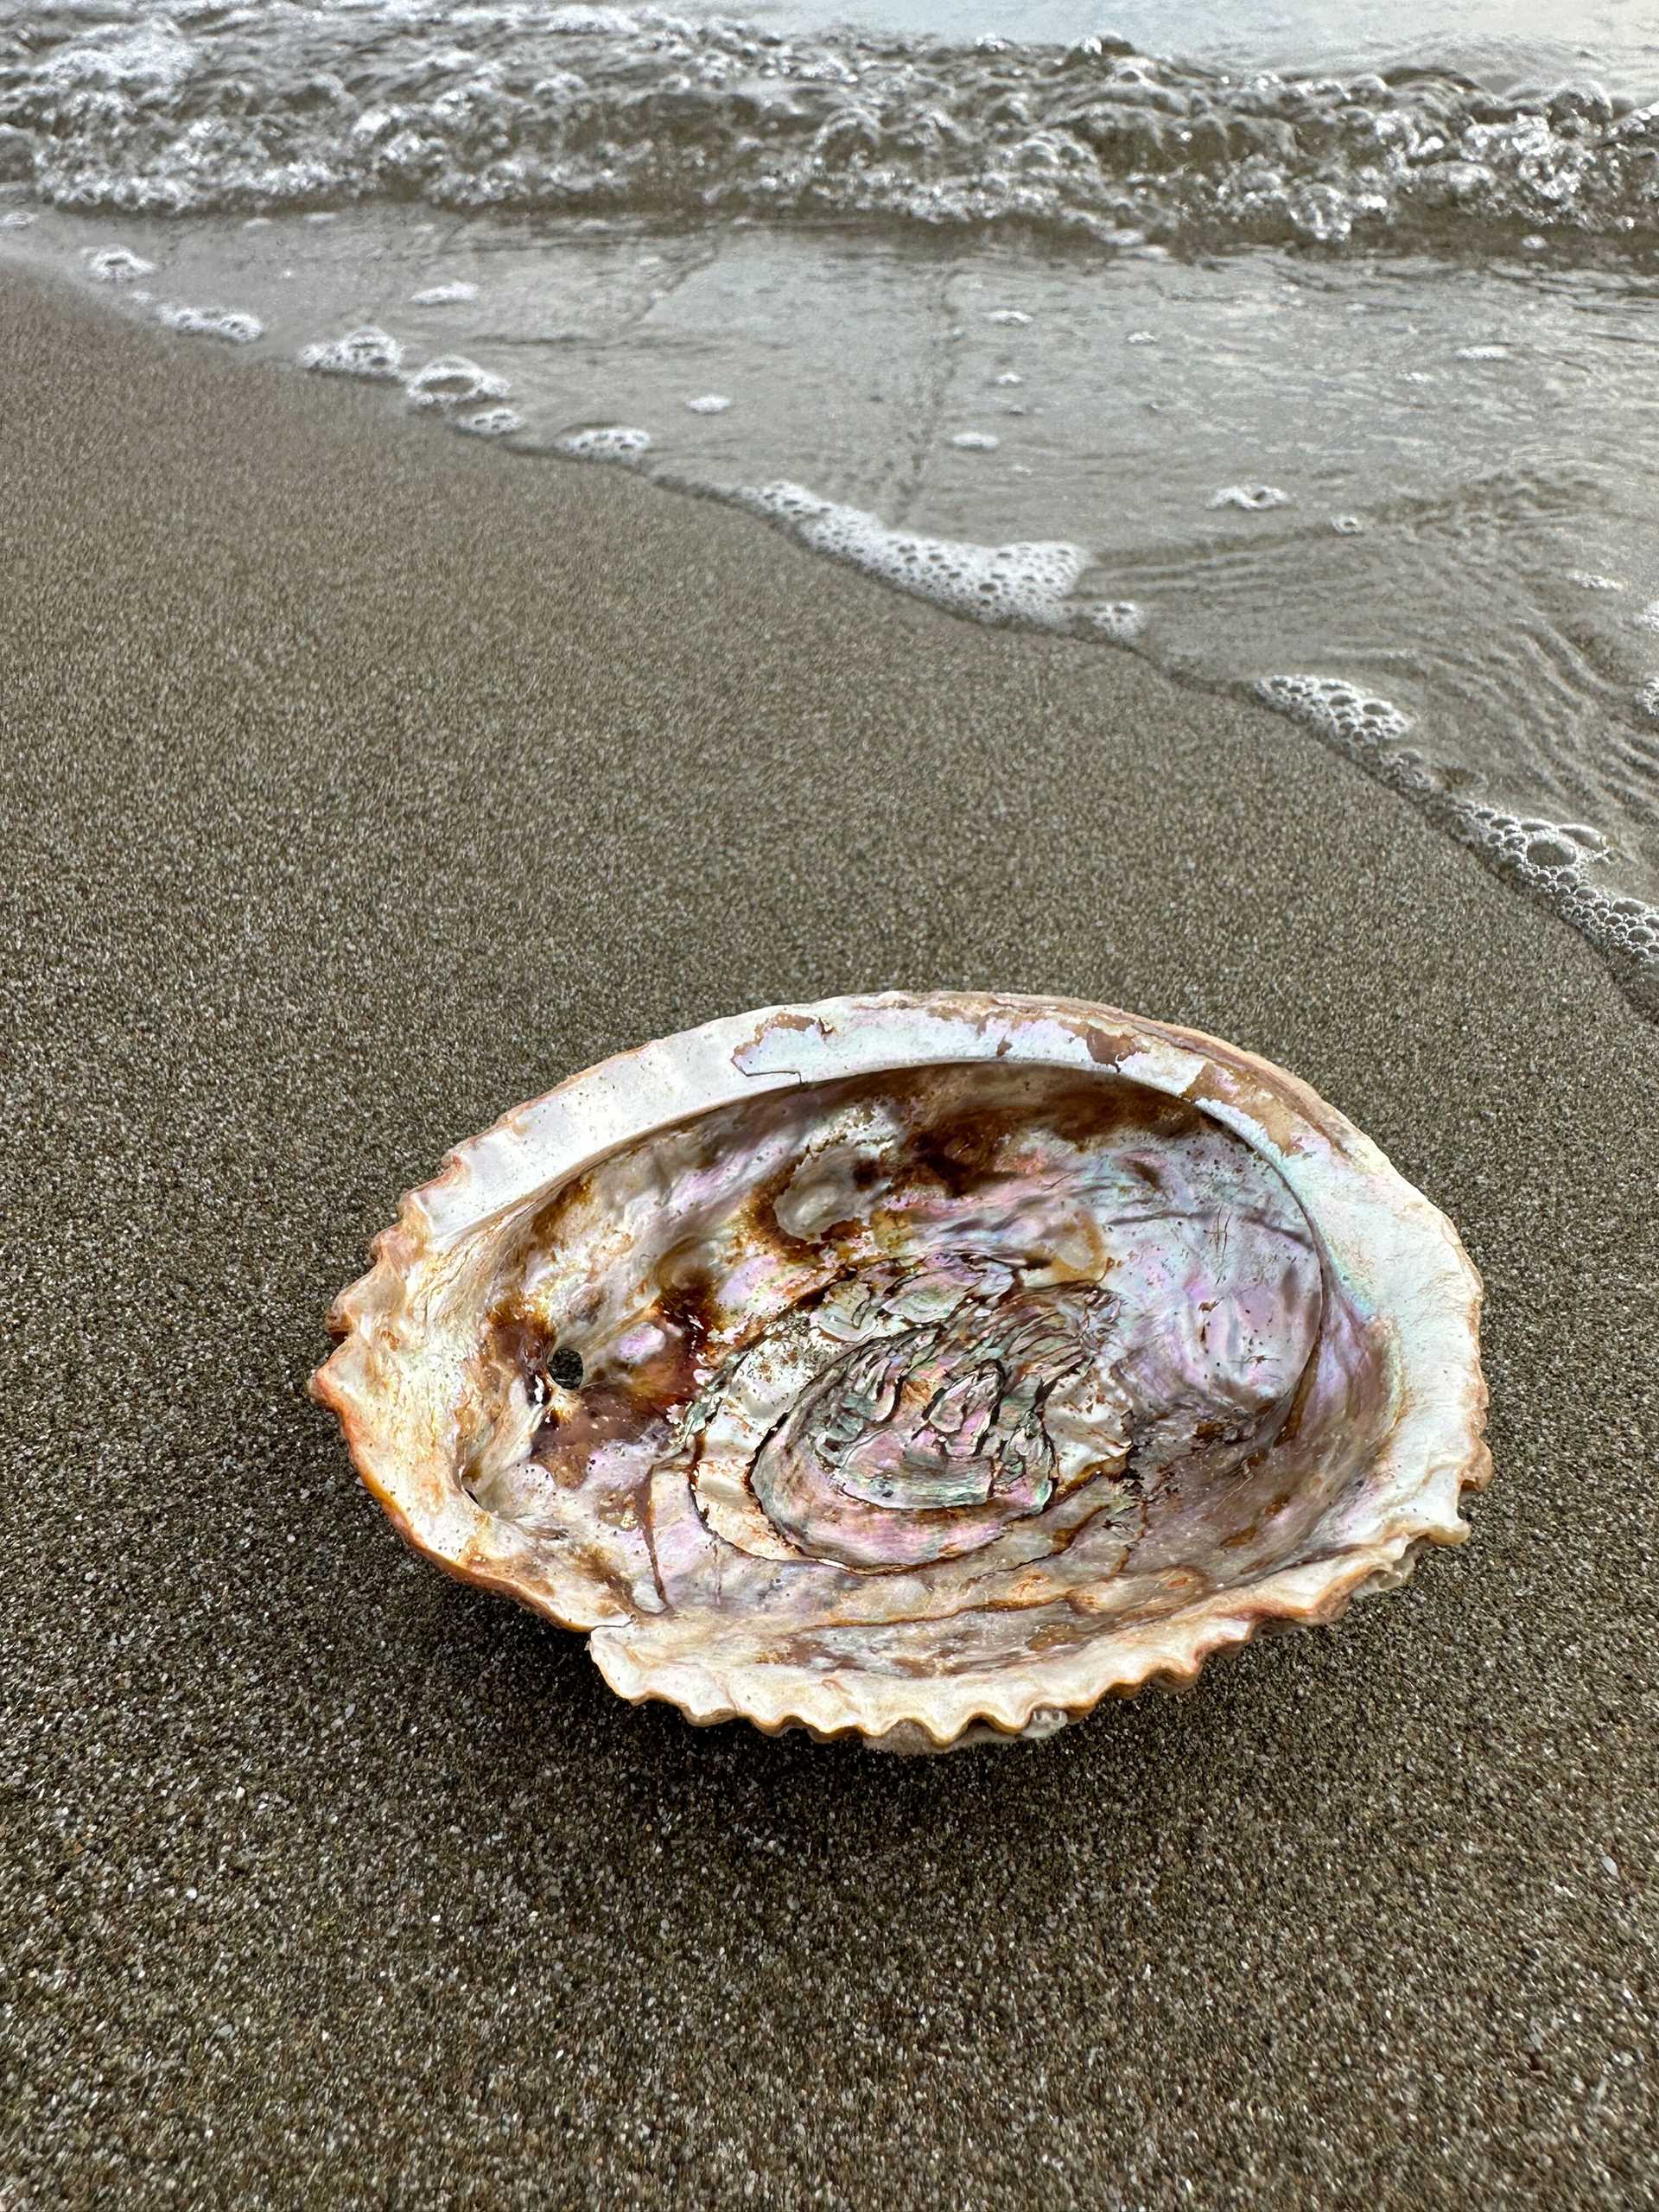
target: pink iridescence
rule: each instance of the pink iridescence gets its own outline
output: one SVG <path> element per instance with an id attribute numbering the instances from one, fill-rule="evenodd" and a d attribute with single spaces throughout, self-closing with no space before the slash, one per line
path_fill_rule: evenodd
<path id="1" fill-rule="evenodd" d="M 980 1063 L 911 1071 L 760 1096 L 654 1135 L 600 1162 L 537 1216 L 510 1273 L 512 1360 L 541 1415 L 524 1459 L 491 1473 L 484 1503 L 537 1530 L 582 1527 L 593 1560 L 613 1557 L 632 1597 L 652 1583 L 664 1605 L 741 1603 L 788 1578 L 806 1615 L 831 1617 L 874 1577 L 925 1574 L 936 1603 L 1046 1560 L 1096 1586 L 1123 1569 L 1190 1561 L 1225 1575 L 1245 1567 L 1281 1505 L 1263 1456 L 1308 1389 L 1342 1389 L 1346 1357 L 1314 1381 L 1325 1289 L 1317 1243 L 1288 1189 L 1262 1155 L 1189 1105 L 1118 1078 Z M 552 1344 L 580 1356 L 581 1393 L 538 1393 Z"/>

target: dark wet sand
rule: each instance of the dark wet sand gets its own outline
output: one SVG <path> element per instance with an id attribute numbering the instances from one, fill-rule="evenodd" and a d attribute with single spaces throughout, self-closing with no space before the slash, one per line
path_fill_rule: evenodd
<path id="1" fill-rule="evenodd" d="M 302 385 L 12 284 L 0 290 L 3 655 L 6 1389 L 1 2204 L 815 2205 L 846 2208 L 1635 2205 L 1659 2201 L 1654 2074 L 1659 1807 L 1659 1385 L 1654 1356 L 1659 1046 L 1583 944 L 1286 723 L 1189 697 L 1122 654 L 974 630 L 818 563 L 748 520 L 596 469 L 522 462 L 403 425 L 382 394 Z M 1204 1026 L 1291 1065 L 1359 1122 L 1456 1218 L 1487 1279 L 1497 1485 L 1473 1506 L 1474 1540 L 1344 1624 L 1218 1661 L 1194 1694 L 1114 1707 L 1046 1746 L 912 1764 L 620 1705 L 571 1637 L 446 1579 L 400 1550 L 302 1387 L 365 1241 L 452 1141 L 601 1054 L 724 1010 L 897 983 L 1075 992 Z"/>

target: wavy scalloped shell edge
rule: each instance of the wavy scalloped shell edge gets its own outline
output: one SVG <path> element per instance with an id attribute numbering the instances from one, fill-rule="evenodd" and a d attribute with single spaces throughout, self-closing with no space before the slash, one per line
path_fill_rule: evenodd
<path id="1" fill-rule="evenodd" d="M 1077 1001 L 985 993 L 881 993 L 728 1016 L 600 1062 L 451 1151 L 436 1179 L 404 1196 L 397 1222 L 372 1241 L 371 1270 L 339 1296 L 328 1319 L 339 1345 L 311 1379 L 312 1395 L 337 1416 L 360 1478 L 408 1543 L 454 1576 L 512 1597 L 564 1627 L 588 1633 L 590 1655 L 620 1697 L 671 1702 L 698 1726 L 744 1718 L 769 1734 L 802 1728 L 821 1741 L 855 1736 L 887 1751 L 936 1751 L 977 1742 L 1040 1739 L 1111 1697 L 1193 1683 L 1206 1659 L 1266 1631 L 1332 1624 L 1357 1595 L 1401 1586 L 1425 1545 L 1459 1545 L 1468 1535 L 1459 1500 L 1491 1480 L 1478 1345 L 1481 1282 L 1453 1227 L 1364 1136 L 1303 1083 L 1251 1053 L 1202 1033 Z M 624 1604 L 568 1557 L 478 1504 L 459 1480 L 454 1404 L 462 1386 L 462 1347 L 439 1325 L 478 1232 L 626 1145 L 746 1097 L 859 1075 L 984 1058 L 1121 1076 L 1192 1104 L 1268 1157 L 1315 1224 L 1328 1261 L 1365 1286 L 1373 1307 L 1389 1317 L 1398 1380 L 1394 1417 L 1365 1483 L 1376 1511 L 1338 1547 L 1080 1645 L 983 1672 L 911 1677 L 791 1666 L 729 1624 L 710 1643 L 695 1617 Z"/>

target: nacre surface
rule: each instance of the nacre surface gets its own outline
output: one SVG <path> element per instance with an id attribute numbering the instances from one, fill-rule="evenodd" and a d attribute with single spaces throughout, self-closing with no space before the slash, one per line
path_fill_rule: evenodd
<path id="1" fill-rule="evenodd" d="M 1357 1592 L 1402 1580 L 1422 1543 L 1462 1541 L 1459 1493 L 1488 1478 L 1478 1342 L 1479 1281 L 1449 1224 L 1346 1122 L 1292 1077 L 1217 1039 L 1076 1001 L 974 994 L 882 994 L 721 1020 L 591 1068 L 461 1147 L 376 1243 L 374 1269 L 336 1303 L 337 1348 L 313 1389 L 339 1414 L 362 1475 L 409 1540 L 444 1566 L 589 1634 L 591 1655 L 622 1695 L 670 1699 L 699 1723 L 738 1717 L 913 1751 L 1044 1733 L 1151 1678 L 1190 1681 L 1208 1652 L 1272 1624 L 1332 1620 Z"/>

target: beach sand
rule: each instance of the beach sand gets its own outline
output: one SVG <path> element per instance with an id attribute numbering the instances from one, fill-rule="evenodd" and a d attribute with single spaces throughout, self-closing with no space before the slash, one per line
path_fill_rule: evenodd
<path id="1" fill-rule="evenodd" d="M 9 281 L 0 291 L 3 609 L 6 1327 L 0 2204 L 747 2205 L 848 2208 L 1633 2205 L 1659 2198 L 1655 2095 L 1659 1560 L 1653 1302 L 1659 1192 L 1659 1040 L 1579 941 L 1292 726 L 1179 690 L 1125 653 L 973 628 L 818 561 L 745 517 L 595 467 L 520 461 L 400 423 L 384 393 L 305 385 Z M 1496 1485 L 1470 1507 L 1474 1537 L 1344 1624 L 1217 1661 L 1192 1694 L 1116 1704 L 1046 1745 L 912 1763 L 619 1703 L 572 1637 L 406 1554 L 356 1483 L 334 1424 L 304 1398 L 330 1298 L 446 1147 L 606 1052 L 750 1005 L 891 985 L 982 985 L 1082 995 L 1208 1028 L 1287 1064 L 1351 1116 L 1456 1220 L 1486 1279 Z"/>

